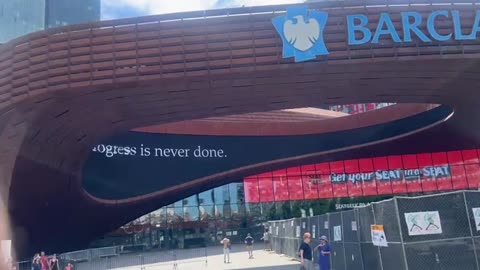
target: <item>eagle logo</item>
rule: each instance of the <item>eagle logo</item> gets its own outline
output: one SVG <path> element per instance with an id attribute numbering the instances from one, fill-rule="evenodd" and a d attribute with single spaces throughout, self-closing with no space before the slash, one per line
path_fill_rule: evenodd
<path id="1" fill-rule="evenodd" d="M 318 55 L 327 55 L 328 51 L 323 40 L 323 30 L 325 27 L 328 17 L 328 13 L 312 10 L 308 10 L 306 6 L 300 6 L 298 7 L 291 7 L 287 9 L 287 14 L 283 16 L 278 16 L 272 19 L 273 24 L 283 41 L 283 58 L 295 57 L 295 62 L 300 62 L 314 59 Z"/>

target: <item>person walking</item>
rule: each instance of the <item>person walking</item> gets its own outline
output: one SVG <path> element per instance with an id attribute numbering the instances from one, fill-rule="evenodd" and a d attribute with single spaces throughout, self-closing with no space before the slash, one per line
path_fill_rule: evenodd
<path id="1" fill-rule="evenodd" d="M 301 264 L 304 270 L 313 270 L 313 262 L 312 258 L 313 258 L 312 250 L 309 244 L 311 241 L 311 234 L 307 232 L 306 232 L 303 237 L 303 241 L 299 248 L 299 253 L 301 260 Z"/>
<path id="2" fill-rule="evenodd" d="M 320 240 L 320 244 L 316 247 L 315 247 L 314 251 L 318 250 L 318 255 L 319 261 L 318 259 L 319 265 L 319 269 L 322 270 L 330 270 L 330 257 L 331 251 L 330 247 L 328 243 L 328 238 L 324 235 L 319 238 Z"/>
<path id="3" fill-rule="evenodd" d="M 248 233 L 246 239 L 245 237 L 245 242 L 249 257 L 249 259 L 253 259 L 253 246 L 254 240 L 250 233 Z"/>
<path id="4" fill-rule="evenodd" d="M 231 244 L 230 239 L 229 239 L 226 237 L 219 242 L 222 244 L 223 244 L 224 259 L 224 263 L 230 263 L 230 254 Z"/>

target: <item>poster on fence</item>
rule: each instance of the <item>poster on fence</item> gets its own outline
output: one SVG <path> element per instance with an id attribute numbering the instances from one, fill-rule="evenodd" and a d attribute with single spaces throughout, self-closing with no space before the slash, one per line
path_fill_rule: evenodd
<path id="1" fill-rule="evenodd" d="M 352 231 L 357 231 L 357 222 L 356 221 L 352 221 L 351 223 Z"/>
<path id="2" fill-rule="evenodd" d="M 472 210 L 474 218 L 476 229 L 478 231 L 480 231 L 480 208 L 472 208 Z"/>
<path id="3" fill-rule="evenodd" d="M 405 213 L 405 219 L 409 235 L 412 236 L 423 235 L 438 234 L 442 234 L 442 229 L 440 216 L 438 211 L 430 211 L 426 212 L 419 212 Z"/>
<path id="4" fill-rule="evenodd" d="M 314 225 L 312 225 L 312 235 L 313 239 L 316 239 L 316 226 Z"/>
<path id="5" fill-rule="evenodd" d="M 300 226 L 296 226 L 296 237 L 300 237 L 301 233 L 300 228 Z"/>
<path id="6" fill-rule="evenodd" d="M 334 241 L 341 241 L 342 239 L 342 235 L 341 226 L 334 226 Z"/>
<path id="7" fill-rule="evenodd" d="M 329 229 L 329 225 L 328 221 L 325 221 L 324 224 L 324 229 Z"/>
<path id="8" fill-rule="evenodd" d="M 382 225 L 371 225 L 371 236 L 373 245 L 383 247 L 388 247 L 388 244 L 384 230 L 384 226 Z"/>

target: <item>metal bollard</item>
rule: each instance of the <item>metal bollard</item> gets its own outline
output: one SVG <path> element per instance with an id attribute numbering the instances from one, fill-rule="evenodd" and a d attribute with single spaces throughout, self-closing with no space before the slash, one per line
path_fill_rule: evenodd
<path id="1" fill-rule="evenodd" d="M 175 251 L 171 252 L 173 253 L 173 270 L 178 270 L 177 258 L 176 253 Z"/>
<path id="2" fill-rule="evenodd" d="M 140 269 L 143 270 L 145 269 L 144 264 L 144 256 L 143 255 L 139 255 L 140 263 Z"/>

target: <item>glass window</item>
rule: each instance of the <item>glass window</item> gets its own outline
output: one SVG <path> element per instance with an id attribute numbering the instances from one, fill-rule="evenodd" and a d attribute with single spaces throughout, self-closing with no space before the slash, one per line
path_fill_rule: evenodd
<path id="1" fill-rule="evenodd" d="M 259 189 L 260 201 L 263 202 L 270 202 L 274 201 L 273 186 L 272 179 L 271 177 L 269 178 L 259 178 Z"/>
<path id="2" fill-rule="evenodd" d="M 373 166 L 373 162 L 371 158 L 363 158 L 358 160 L 358 163 L 360 167 L 360 171 L 363 172 L 372 172 L 374 171 Z"/>
<path id="3" fill-rule="evenodd" d="M 375 177 L 374 171 L 373 160 L 371 159 L 359 159 L 359 171 L 365 174 L 370 174 L 370 177 L 365 178 L 362 182 L 362 190 L 364 195 L 366 196 L 373 195 L 377 195 L 377 191 Z"/>
<path id="4" fill-rule="evenodd" d="M 348 197 L 348 190 L 346 181 L 339 181 L 337 182 L 332 182 L 333 190 L 333 196 L 337 198 L 344 197 Z M 331 177 L 339 177 L 337 176 L 342 175 L 345 173 L 344 169 L 344 165 L 343 161 L 338 161 L 334 162 L 330 162 Z"/>
<path id="5" fill-rule="evenodd" d="M 239 183 L 235 182 L 237 183 L 230 183 L 229 185 L 229 189 L 230 203 L 244 203 L 244 188 L 243 183 Z"/>
<path id="6" fill-rule="evenodd" d="M 223 185 L 225 186 L 218 187 L 214 189 L 214 194 L 215 204 L 222 204 L 230 202 L 229 194 L 229 190 L 228 185 Z"/>
<path id="7" fill-rule="evenodd" d="M 287 176 L 300 176 L 301 174 L 301 168 L 299 167 L 291 167 L 287 169 Z"/>
<path id="8" fill-rule="evenodd" d="M 345 172 L 347 175 L 347 184 L 348 196 L 351 197 L 355 197 L 362 196 L 363 193 L 362 188 L 362 181 L 361 176 L 362 176 L 359 172 L 359 165 L 358 160 L 345 160 L 344 162 Z"/>
<path id="9" fill-rule="evenodd" d="M 274 193 L 275 197 L 275 201 L 284 201 L 289 200 L 288 183 L 287 177 L 285 175 L 283 176 L 274 176 L 273 179 Z"/>
<path id="10" fill-rule="evenodd" d="M 213 189 L 210 190 L 206 191 L 205 191 L 201 193 L 198 195 L 199 199 L 199 204 L 202 205 L 212 205 L 214 204 L 214 200 Z"/>
<path id="11" fill-rule="evenodd" d="M 332 198 L 333 196 L 332 184 L 330 178 L 330 170 L 329 163 L 318 163 L 320 164 L 315 164 L 316 170 L 319 173 L 316 175 L 314 180 L 318 182 L 317 189 L 318 187 L 319 198 Z"/>
<path id="12" fill-rule="evenodd" d="M 267 220 L 274 220 L 276 216 L 276 211 L 275 204 L 272 202 L 264 202 L 266 203 L 261 203 L 261 216 Z"/>
<path id="13" fill-rule="evenodd" d="M 310 175 L 306 175 L 302 177 L 301 176 L 302 180 L 303 191 L 305 199 L 310 199 L 310 200 L 319 198 L 318 192 L 317 181 L 313 181 Z"/>
<path id="14" fill-rule="evenodd" d="M 290 203 L 289 201 L 284 201 L 282 202 L 276 202 L 275 204 L 276 214 L 276 218 L 279 219 L 287 219 L 292 218 L 291 208 Z"/>
<path id="15" fill-rule="evenodd" d="M 388 156 L 387 160 L 388 162 L 388 166 L 389 170 L 401 170 L 401 171 L 400 179 L 395 178 L 392 182 L 391 180 L 392 192 L 395 194 L 400 194 L 405 193 L 407 192 L 407 188 L 406 183 L 404 176 L 403 165 L 402 157 L 397 155 L 395 156 Z"/>
<path id="16" fill-rule="evenodd" d="M 435 175 L 425 174 L 424 172 L 426 171 L 430 172 L 433 165 L 433 162 L 431 158 L 431 154 L 429 153 L 424 153 L 420 154 L 416 154 L 419 168 L 421 172 L 422 178 L 421 182 L 422 184 L 422 190 L 425 192 L 433 191 L 437 191 L 437 185 Z"/>
<path id="17" fill-rule="evenodd" d="M 214 214 L 216 219 L 223 217 L 224 213 L 224 209 L 223 204 L 218 204 L 214 205 Z"/>
<path id="18" fill-rule="evenodd" d="M 198 206 L 198 202 L 197 195 L 193 195 L 187 198 L 182 201 L 183 206 L 190 206 L 194 207 Z"/>
<path id="19" fill-rule="evenodd" d="M 255 177 L 248 177 L 250 178 L 245 178 L 244 182 L 244 186 L 245 192 L 244 190 L 245 197 L 245 201 L 249 203 L 254 203 L 259 202 L 259 200 L 258 179 Z"/>
<path id="20" fill-rule="evenodd" d="M 200 205 L 199 208 L 199 216 L 200 220 L 209 220 L 214 218 L 215 214 L 215 209 L 214 205 Z"/>
<path id="21" fill-rule="evenodd" d="M 184 220 L 185 222 L 194 221 L 198 221 L 199 219 L 199 208 L 197 207 L 184 207 L 183 211 L 184 213 Z"/>
<path id="22" fill-rule="evenodd" d="M 465 165 L 466 175 L 468 180 L 468 184 L 469 188 L 478 189 L 480 186 L 480 165 L 478 164 L 467 164 Z"/>
<path id="23" fill-rule="evenodd" d="M 439 152 L 437 153 L 433 153 L 432 156 L 432 162 L 434 166 L 441 166 L 448 165 L 448 161 L 446 152 Z M 448 177 L 438 178 L 437 181 L 437 190 L 451 190 L 452 188 L 452 180 L 451 175 Z"/>
<path id="24" fill-rule="evenodd" d="M 474 164 L 479 163 L 479 160 L 477 155 L 477 151 L 474 149 L 470 150 L 463 150 L 462 152 L 462 156 L 465 164 Z"/>
<path id="25" fill-rule="evenodd" d="M 421 171 L 418 167 L 418 163 L 416 157 L 416 155 L 403 155 L 402 158 L 405 170 L 404 175 L 407 184 L 407 188 L 408 192 L 422 192 L 421 178 Z"/>
<path id="26" fill-rule="evenodd" d="M 181 222 L 183 219 L 183 208 L 181 207 L 177 207 L 173 208 L 171 207 L 167 207 L 166 209 L 167 223 L 169 223 L 169 224 Z"/>
<path id="27" fill-rule="evenodd" d="M 453 189 L 457 190 L 458 189 L 463 189 L 468 188 L 468 185 L 466 179 L 465 170 L 464 166 L 451 166 L 452 182 Z"/>
<path id="28" fill-rule="evenodd" d="M 288 184 L 290 199 L 293 200 L 302 200 L 304 199 L 303 188 L 302 180 L 302 176 L 298 175 L 300 176 L 288 176 Z"/>
<path id="29" fill-rule="evenodd" d="M 164 207 L 152 212 L 151 214 L 152 216 L 151 224 L 154 226 L 159 227 L 164 227 L 166 224 L 166 208 Z"/>
<path id="30" fill-rule="evenodd" d="M 463 159 L 461 151 L 449 151 L 448 153 L 447 151 L 448 160 L 451 165 L 459 165 L 463 164 Z"/>
<path id="31" fill-rule="evenodd" d="M 448 164 L 447 156 L 446 152 L 439 152 L 437 153 L 433 153 L 432 156 L 432 160 L 434 165 L 441 165 Z"/>
<path id="32" fill-rule="evenodd" d="M 251 203 L 249 203 L 245 205 L 246 209 L 246 214 L 248 218 L 248 220 L 254 223 L 258 220 L 263 220 L 262 216 L 262 212 L 261 205 L 257 203 L 253 204 Z"/>

